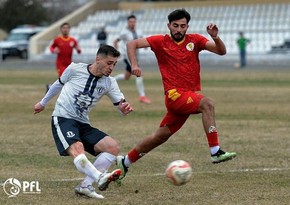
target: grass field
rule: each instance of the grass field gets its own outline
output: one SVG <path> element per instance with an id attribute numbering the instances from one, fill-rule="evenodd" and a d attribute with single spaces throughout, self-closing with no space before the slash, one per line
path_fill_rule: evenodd
<path id="1" fill-rule="evenodd" d="M 50 121 L 55 99 L 51 101 L 44 112 L 33 116 L 33 105 L 42 98 L 45 91 L 45 84 L 54 80 L 56 73 L 51 70 L 0 70 L 0 173 L 0 179 L 2 183 L 9 178 L 15 178 L 21 181 L 38 181 L 42 193 L 36 194 L 25 194 L 21 192 L 15 197 L 9 198 L 0 186 L 0 204 L 17 204 L 21 205 L 32 204 L 51 204 L 66 205 L 70 204 L 135 205 L 169 205 L 222 204 L 233 205 L 238 204 L 285 205 L 290 203 L 290 71 L 280 70 L 256 71 L 250 68 L 243 70 L 220 71 L 208 70 L 202 72 L 203 94 L 213 99 L 216 105 L 216 118 L 222 149 L 238 152 L 238 157 L 231 161 L 215 165 L 211 164 L 206 140 L 202 127 L 200 115 L 191 116 L 182 129 L 171 138 L 168 142 L 154 150 L 137 163 L 133 165 L 124 181 L 123 186 L 119 187 L 115 184 L 111 184 L 108 190 L 102 193 L 106 198 L 102 200 L 80 198 L 74 195 L 73 189 L 79 182 L 83 175 L 76 170 L 70 157 L 59 157 L 51 134 Z M 125 154 L 144 136 L 156 129 L 165 112 L 165 108 L 163 104 L 163 91 L 159 73 L 146 71 L 144 79 L 148 96 L 152 99 L 153 103 L 149 105 L 140 104 L 137 100 L 137 94 L 133 80 L 119 83 L 127 99 L 134 106 L 135 111 L 128 116 L 122 117 L 105 97 L 91 114 L 92 124 L 116 138 L 121 146 L 121 154 Z M 189 183 L 180 187 L 175 187 L 168 182 L 163 174 L 168 163 L 177 159 L 183 159 L 189 162 L 193 168 L 193 177 Z"/>

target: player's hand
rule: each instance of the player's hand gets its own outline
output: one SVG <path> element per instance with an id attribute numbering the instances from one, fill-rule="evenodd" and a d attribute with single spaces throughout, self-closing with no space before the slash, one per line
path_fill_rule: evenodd
<path id="1" fill-rule="evenodd" d="M 81 49 L 79 48 L 77 48 L 77 53 L 80 54 L 81 54 Z"/>
<path id="2" fill-rule="evenodd" d="M 58 54 L 60 51 L 61 50 L 57 47 L 55 47 L 53 51 L 54 53 Z"/>
<path id="3" fill-rule="evenodd" d="M 133 67 L 132 68 L 132 74 L 138 77 L 139 77 L 143 74 L 142 73 L 141 69 L 137 66 Z"/>
<path id="4" fill-rule="evenodd" d="M 41 102 L 39 102 L 35 104 L 34 107 L 34 114 L 35 114 L 39 113 L 45 109 L 45 107 L 44 107 L 39 103 Z"/>
<path id="5" fill-rule="evenodd" d="M 120 112 L 124 115 L 126 115 L 132 111 L 133 111 L 133 109 L 130 104 L 123 99 L 122 98 L 119 104 L 119 108 Z"/>
<path id="6" fill-rule="evenodd" d="M 214 38 L 218 36 L 218 29 L 217 25 L 216 25 L 212 23 L 210 23 L 206 28 L 209 35 Z"/>

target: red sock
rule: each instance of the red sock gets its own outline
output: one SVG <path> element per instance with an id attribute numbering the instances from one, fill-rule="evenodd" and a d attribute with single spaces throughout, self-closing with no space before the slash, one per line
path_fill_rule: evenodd
<path id="1" fill-rule="evenodd" d="M 128 152 L 128 156 L 129 160 L 133 163 L 135 162 L 143 156 L 144 155 L 140 155 L 136 149 L 137 148 L 133 148 L 132 150 Z"/>
<path id="2" fill-rule="evenodd" d="M 219 144 L 218 137 L 218 133 L 216 132 L 211 132 L 213 133 L 209 133 L 205 134 L 207 135 L 208 144 L 210 148 L 211 147 L 218 146 Z"/>

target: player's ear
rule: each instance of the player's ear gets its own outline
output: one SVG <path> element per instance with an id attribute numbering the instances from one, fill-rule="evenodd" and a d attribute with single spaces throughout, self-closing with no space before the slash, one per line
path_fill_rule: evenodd
<path id="1" fill-rule="evenodd" d="M 100 61 L 100 56 L 96 56 L 96 62 Z"/>

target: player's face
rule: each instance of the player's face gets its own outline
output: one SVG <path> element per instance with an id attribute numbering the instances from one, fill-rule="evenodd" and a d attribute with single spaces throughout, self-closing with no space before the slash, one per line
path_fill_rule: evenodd
<path id="1" fill-rule="evenodd" d="M 172 37 L 174 41 L 179 42 L 183 40 L 187 31 L 187 30 L 189 26 L 187 23 L 186 18 L 184 18 L 177 20 L 173 21 L 170 23 L 168 23 L 168 27 L 170 31 L 171 37 Z"/>
<path id="2" fill-rule="evenodd" d="M 128 21 L 128 25 L 129 29 L 134 30 L 136 25 L 136 19 L 134 18 L 130 18 Z"/>
<path id="3" fill-rule="evenodd" d="M 66 36 L 69 35 L 70 27 L 71 26 L 65 25 L 61 27 L 61 31 L 62 35 Z"/>
<path id="4" fill-rule="evenodd" d="M 105 57 L 101 57 L 97 58 L 97 64 L 102 75 L 107 76 L 109 76 L 112 72 L 117 62 L 118 57 L 107 56 Z"/>

